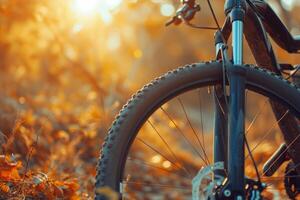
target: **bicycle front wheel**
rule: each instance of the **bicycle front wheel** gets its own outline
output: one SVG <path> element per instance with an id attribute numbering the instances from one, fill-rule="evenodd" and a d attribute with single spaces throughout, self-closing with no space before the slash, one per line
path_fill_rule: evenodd
<path id="1" fill-rule="evenodd" d="M 223 71 L 221 62 L 208 62 L 188 65 L 169 72 L 148 84 L 135 94 L 122 109 L 111 126 L 102 148 L 99 164 L 97 169 L 96 188 L 110 187 L 125 199 L 192 199 L 192 181 L 196 176 L 200 169 L 214 163 L 213 146 L 214 117 L 215 109 L 213 86 L 222 85 Z M 262 180 L 271 184 L 266 195 L 277 195 L 273 191 L 283 189 L 282 176 L 270 178 L 265 176 L 261 171 L 263 163 L 284 140 L 278 124 L 279 120 L 273 116 L 272 109 L 268 104 L 269 99 L 283 106 L 287 111 L 281 116 L 282 120 L 288 114 L 292 114 L 298 119 L 300 112 L 300 91 L 294 85 L 267 71 L 256 67 L 247 65 L 242 67 L 246 73 L 246 125 L 245 136 L 249 144 L 250 151 L 246 153 L 245 162 L 246 174 L 249 178 L 258 176 Z M 207 178 L 199 188 L 203 194 L 212 180 Z M 97 193 L 95 199 L 102 199 L 103 195 Z M 256 162 L 252 163 L 249 155 L 253 155 Z M 295 144 L 299 144 L 298 136 L 295 140 Z M 220 110 L 225 110 L 222 106 L 216 102 L 220 106 Z M 214 177 L 213 171 L 209 176 Z M 255 171 L 255 166 L 260 172 Z M 223 175 L 226 176 L 226 168 Z"/>

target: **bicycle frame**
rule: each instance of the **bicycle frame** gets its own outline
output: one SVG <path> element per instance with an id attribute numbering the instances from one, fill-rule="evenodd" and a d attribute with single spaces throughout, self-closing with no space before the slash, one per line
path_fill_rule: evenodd
<path id="1" fill-rule="evenodd" d="M 226 98 L 220 89 L 215 88 L 215 98 L 217 102 L 215 106 L 216 110 L 215 117 L 215 129 L 214 133 L 215 143 L 214 152 L 215 158 L 215 162 L 223 161 L 228 171 L 228 179 L 227 183 L 222 190 L 222 195 L 226 199 L 245 199 L 244 189 L 245 185 L 244 170 L 244 144 L 245 140 L 244 136 L 245 128 L 245 75 L 238 66 L 243 64 L 243 35 L 245 35 L 247 41 L 258 65 L 266 68 L 278 74 L 281 74 L 281 68 L 277 61 L 270 41 L 266 33 L 266 29 L 271 36 L 279 46 L 291 53 L 295 53 L 299 50 L 293 47 L 292 42 L 293 38 L 277 16 L 268 5 L 265 1 L 252 1 L 254 5 L 260 6 L 259 15 L 247 6 L 246 0 L 226 0 L 225 7 L 225 11 L 227 18 L 221 32 L 221 34 L 217 32 L 215 37 L 217 56 L 232 32 L 232 46 L 233 50 L 232 65 L 230 62 L 226 63 L 226 68 L 229 69 L 228 78 L 230 91 L 229 96 L 229 108 L 221 112 L 220 105 L 226 108 L 224 98 Z M 288 131 L 295 127 L 294 119 L 291 116 L 279 123 L 279 125 L 282 131 Z M 276 117 L 280 118 L 285 110 L 281 108 L 274 102 L 270 102 Z M 300 147 L 293 145 L 293 152 L 300 152 Z M 296 155 L 291 155 L 292 159 L 298 163 L 300 160 Z M 287 144 L 292 143 L 293 138 L 285 138 Z M 226 136 L 224 148 L 221 138 Z M 270 27 L 277 23 L 276 29 Z M 227 120 L 229 126 L 227 131 Z M 300 131 L 296 131 L 295 136 Z M 264 19 L 260 19 L 263 15 Z M 228 160 L 228 164 L 224 161 Z M 223 172 L 215 172 L 221 174 Z"/>

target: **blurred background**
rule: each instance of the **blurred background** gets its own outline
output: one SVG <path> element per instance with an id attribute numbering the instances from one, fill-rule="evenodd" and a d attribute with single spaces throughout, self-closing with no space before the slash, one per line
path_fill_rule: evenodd
<path id="1" fill-rule="evenodd" d="M 182 25 L 178 27 L 172 26 L 167 28 L 163 25 L 173 15 L 180 4 L 179 0 L 22 0 L 0 0 L 0 114 L 0 138 L 4 162 L 13 168 L 17 167 L 23 179 L 33 178 L 36 187 L 46 180 L 57 186 L 61 184 L 73 192 L 69 197 L 76 194 L 76 198 L 87 199 L 92 197 L 96 162 L 102 141 L 111 122 L 121 107 L 136 90 L 155 77 L 167 71 L 188 63 L 211 60 L 214 58 L 213 31 L 191 29 Z M 269 0 L 269 2 L 293 34 L 300 34 L 300 0 Z M 197 14 L 194 23 L 209 26 L 215 25 L 205 0 L 198 0 L 202 8 L 201 12 Z M 275 46 L 275 51 L 280 61 L 285 62 L 300 63 L 300 57 L 296 55 L 289 55 Z M 224 20 L 223 1 L 211 1 L 220 23 Z M 246 45 L 246 62 L 253 63 L 253 58 Z M 9 195 L 4 184 L 1 195 Z M 22 166 L 13 165 L 17 161 L 21 162 Z M 47 195 L 41 186 L 43 192 Z"/>

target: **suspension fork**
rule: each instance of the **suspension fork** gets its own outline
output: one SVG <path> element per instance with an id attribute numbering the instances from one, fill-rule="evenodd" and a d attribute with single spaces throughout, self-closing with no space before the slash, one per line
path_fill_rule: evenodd
<path id="1" fill-rule="evenodd" d="M 232 195 L 230 199 L 235 199 L 240 200 L 245 199 L 244 188 L 245 190 L 244 157 L 245 159 L 244 144 L 245 140 L 244 136 L 245 126 L 245 74 L 242 68 L 238 66 L 243 65 L 243 29 L 245 12 L 245 8 L 242 7 L 239 1 L 236 1 L 236 5 L 230 12 L 232 24 L 232 37 L 233 59 L 233 65 L 228 66 L 228 74 L 230 95 L 229 100 L 229 112 L 228 119 L 229 123 L 228 136 L 228 178 L 229 182 L 227 187 L 228 192 L 226 193 Z"/>
<path id="2" fill-rule="evenodd" d="M 223 57 L 223 65 L 225 62 L 227 78 L 229 82 L 229 106 L 224 106 L 224 99 L 227 99 L 226 90 L 215 87 L 214 94 L 215 92 L 215 112 L 214 149 L 214 162 L 224 161 L 227 172 L 227 183 L 223 187 L 219 196 L 222 199 L 228 199 L 241 200 L 245 199 L 245 183 L 244 160 L 245 156 L 244 147 L 245 137 L 244 139 L 245 125 L 245 74 L 242 67 L 238 67 L 243 64 L 243 31 L 245 12 L 245 2 L 242 0 L 226 0 L 225 12 L 230 15 L 232 26 L 232 38 L 233 58 L 232 63 Z M 215 36 L 215 41 L 217 52 L 217 58 L 222 50 L 220 50 L 224 42 L 217 32 Z M 222 143 L 220 138 L 225 137 L 226 144 Z M 215 171 L 215 174 L 220 175 L 224 175 L 219 171 Z M 220 110 L 221 104 L 227 109 Z"/>

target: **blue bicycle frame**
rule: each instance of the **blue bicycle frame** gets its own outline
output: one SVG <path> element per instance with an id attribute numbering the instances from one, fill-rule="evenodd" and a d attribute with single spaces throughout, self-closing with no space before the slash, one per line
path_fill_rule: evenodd
<path id="1" fill-rule="evenodd" d="M 215 162 L 221 161 L 225 163 L 225 167 L 227 171 L 227 183 L 222 189 L 222 199 L 245 199 L 244 153 L 245 135 L 244 137 L 245 127 L 245 74 L 239 66 L 243 64 L 243 36 L 244 34 L 251 50 L 258 65 L 269 69 L 281 75 L 282 66 L 277 61 L 271 44 L 266 34 L 266 30 L 278 45 L 290 53 L 297 53 L 300 48 L 300 40 L 292 36 L 275 13 L 265 1 L 261 0 L 227 0 L 225 4 L 226 21 L 221 31 L 216 33 L 215 40 L 217 56 L 219 56 L 222 51 L 226 53 L 224 45 L 232 32 L 232 62 L 223 55 L 223 62 L 226 61 L 225 66 L 227 71 L 224 77 L 229 83 L 229 105 L 227 105 L 227 96 L 224 88 L 215 88 L 215 106 L 216 110 L 215 117 L 214 144 L 214 156 Z M 299 130 L 295 130 L 295 120 L 289 116 L 279 122 L 282 133 L 290 132 L 282 135 L 298 134 Z M 292 145 L 290 155 L 292 159 L 295 163 L 300 163 L 300 158 L 292 152 L 300 152 L 300 145 Z M 269 101 L 277 119 L 282 115 L 283 109 L 277 106 L 275 102 Z M 285 136 L 285 140 L 288 145 L 292 143 L 292 137 L 289 138 Z M 214 173 L 224 176 L 224 172 L 218 171 Z M 300 172 L 300 166 L 296 170 Z"/>

